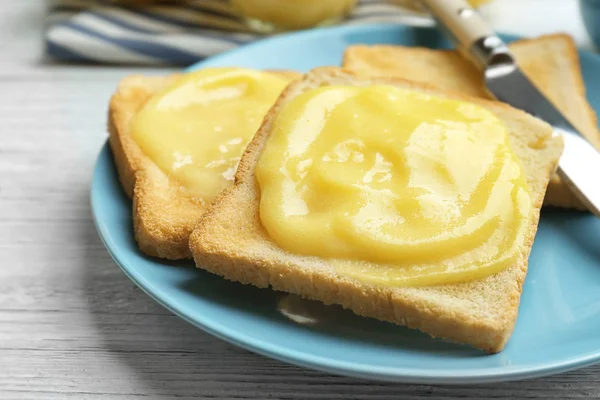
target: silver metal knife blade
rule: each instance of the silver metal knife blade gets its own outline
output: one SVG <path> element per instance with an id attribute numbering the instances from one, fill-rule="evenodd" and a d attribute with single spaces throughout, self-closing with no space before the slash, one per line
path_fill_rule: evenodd
<path id="1" fill-rule="evenodd" d="M 484 72 L 485 81 L 487 88 L 494 97 L 501 101 L 523 110 L 547 122 L 554 127 L 555 133 L 563 136 L 564 148 L 557 171 L 560 178 L 596 216 L 600 216 L 600 186 L 593 171 L 600 171 L 600 155 L 592 145 L 584 139 L 566 118 L 562 114 L 530 81 L 516 65 L 489 65 Z"/>
<path id="2" fill-rule="evenodd" d="M 600 185 L 594 174 L 600 171 L 600 154 L 574 127 L 563 115 L 535 86 L 519 68 L 512 54 L 505 44 L 487 25 L 478 13 L 464 0 L 421 0 L 423 4 L 435 17 L 441 29 L 454 41 L 461 52 L 483 71 L 485 83 L 489 92 L 499 100 L 529 113 L 553 125 L 555 135 L 562 135 L 564 142 L 564 150 L 559 163 L 557 173 L 561 179 L 593 214 L 600 218 Z"/>

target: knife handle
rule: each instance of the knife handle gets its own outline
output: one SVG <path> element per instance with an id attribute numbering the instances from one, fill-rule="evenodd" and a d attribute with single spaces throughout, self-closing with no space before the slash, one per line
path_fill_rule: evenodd
<path id="1" fill-rule="evenodd" d="M 422 4 L 433 14 L 439 24 L 449 35 L 462 53 L 473 60 L 478 67 L 483 70 L 489 65 L 514 63 L 514 58 L 504 43 L 487 24 L 477 11 L 473 9 L 466 0 L 421 0 Z"/>

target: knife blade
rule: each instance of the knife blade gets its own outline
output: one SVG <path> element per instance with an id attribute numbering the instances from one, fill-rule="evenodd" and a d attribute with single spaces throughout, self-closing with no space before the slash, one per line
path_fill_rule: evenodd
<path id="1" fill-rule="evenodd" d="M 475 64 L 483 73 L 484 81 L 489 93 L 499 100 L 527 112 L 552 125 L 555 135 L 562 135 L 564 143 L 564 150 L 557 169 L 557 173 L 561 179 L 586 207 L 596 216 L 600 218 L 600 186 L 591 171 L 600 171 L 600 154 L 577 130 L 551 102 L 536 87 L 521 70 L 507 46 L 487 25 L 481 16 L 464 0 L 421 0 L 423 5 L 433 14 L 441 30 L 447 34 L 457 46 L 458 50 Z"/>

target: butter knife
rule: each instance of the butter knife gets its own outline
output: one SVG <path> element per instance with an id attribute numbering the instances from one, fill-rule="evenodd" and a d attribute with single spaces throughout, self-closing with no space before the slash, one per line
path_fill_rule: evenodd
<path id="1" fill-rule="evenodd" d="M 464 0 L 421 0 L 422 4 L 434 15 L 439 27 L 456 45 L 457 49 L 483 72 L 484 81 L 489 93 L 499 100 L 529 113 L 545 121 L 553 126 L 555 135 L 563 135 L 564 149 L 557 170 L 558 176 L 593 214 L 600 218 L 600 184 L 595 175 L 600 172 L 600 154 L 574 127 L 563 115 L 531 82 L 519 68 L 512 54 L 505 44 L 486 23 L 482 17 Z"/>

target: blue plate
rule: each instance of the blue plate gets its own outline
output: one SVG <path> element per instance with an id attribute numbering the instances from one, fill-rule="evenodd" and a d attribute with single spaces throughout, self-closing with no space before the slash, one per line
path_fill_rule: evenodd
<path id="1" fill-rule="evenodd" d="M 564 211 L 543 211 L 539 229 L 531 255 L 516 328 L 505 350 L 499 354 L 487 355 L 467 347 L 432 339 L 419 332 L 355 315 L 342 309 L 299 300 L 280 293 L 229 282 L 192 267 L 192 262 L 172 263 L 146 257 L 138 251 L 132 234 L 131 203 L 121 189 L 109 150 L 106 146 L 99 156 L 92 182 L 91 200 L 98 231 L 110 253 L 128 276 L 153 298 L 178 315 L 211 334 L 258 353 L 295 364 L 339 374 L 383 380 L 417 383 L 471 383 L 523 379 L 561 372 L 589 365 L 600 359 L 600 222 L 587 214 Z M 304 70 L 323 65 L 339 65 L 344 47 L 357 43 L 390 43 L 438 48 L 450 45 L 434 30 L 391 25 L 361 25 L 304 32 L 265 40 L 207 60 L 191 68 L 223 65 Z M 589 100 L 596 109 L 600 108 L 600 80 L 600 57 L 582 50 L 580 57 Z"/>

